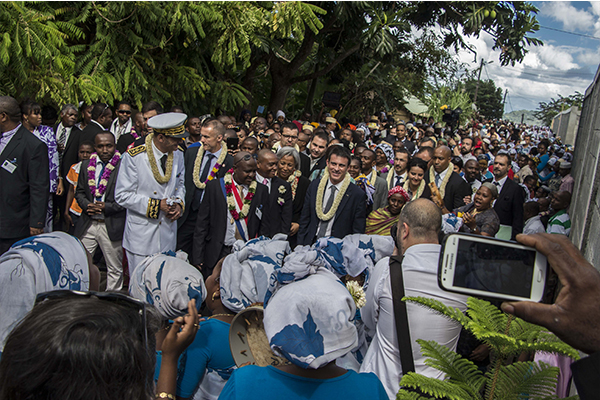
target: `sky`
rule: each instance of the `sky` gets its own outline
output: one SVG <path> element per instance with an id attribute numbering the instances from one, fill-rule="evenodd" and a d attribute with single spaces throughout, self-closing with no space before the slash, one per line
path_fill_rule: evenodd
<path id="1" fill-rule="evenodd" d="M 506 113 L 516 110 L 535 110 L 541 101 L 547 102 L 559 95 L 566 96 L 573 94 L 577 91 L 584 93 L 593 81 L 600 62 L 600 1 L 590 2 L 573 2 L 558 1 L 554 2 L 532 2 L 539 10 L 537 18 L 541 27 L 533 36 L 545 42 L 543 46 L 530 46 L 524 60 L 514 66 L 500 66 L 499 57 L 499 50 L 492 51 L 493 38 L 485 32 L 478 38 L 470 38 L 466 41 L 477 49 L 477 58 L 475 62 L 473 53 L 462 51 L 458 54 L 461 61 L 468 64 L 470 69 L 476 69 L 482 59 L 491 63 L 484 66 L 480 79 L 492 79 L 498 87 L 509 90 L 505 106 Z M 552 29 L 571 32 L 579 35 L 556 31 Z M 577 35 L 595 36 L 596 39 Z"/>

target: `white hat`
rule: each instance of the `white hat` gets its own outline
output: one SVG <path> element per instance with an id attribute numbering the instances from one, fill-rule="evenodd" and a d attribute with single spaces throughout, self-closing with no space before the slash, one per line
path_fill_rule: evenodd
<path id="1" fill-rule="evenodd" d="M 148 126 L 152 128 L 155 134 L 159 133 L 172 138 L 185 138 L 189 136 L 189 134 L 185 129 L 184 123 L 187 119 L 187 115 L 182 113 L 176 113 L 172 112 L 158 115 L 151 117 L 148 121 Z"/>

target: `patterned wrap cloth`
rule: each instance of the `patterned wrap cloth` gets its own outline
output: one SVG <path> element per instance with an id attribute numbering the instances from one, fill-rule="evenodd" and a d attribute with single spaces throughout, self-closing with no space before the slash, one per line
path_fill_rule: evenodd
<path id="1" fill-rule="evenodd" d="M 199 311 L 206 297 L 207 293 L 202 275 L 199 271 L 185 260 L 185 253 L 169 252 L 156 254 L 145 258 L 143 262 L 134 270 L 130 287 L 130 295 L 139 300 L 144 301 L 155 306 L 162 316 L 166 319 L 173 319 L 187 314 L 188 302 L 192 299 L 196 299 L 196 307 Z"/>
<path id="2" fill-rule="evenodd" d="M 5 341 L 8 335 L 17 324 L 33 307 L 37 294 L 55 290 L 72 290 L 89 291 L 89 270 L 86 250 L 78 239 L 63 232 L 55 232 L 38 235 L 24 239 L 14 244 L 11 249 L 0 257 L 0 317 L 0 350 L 3 349 Z"/>

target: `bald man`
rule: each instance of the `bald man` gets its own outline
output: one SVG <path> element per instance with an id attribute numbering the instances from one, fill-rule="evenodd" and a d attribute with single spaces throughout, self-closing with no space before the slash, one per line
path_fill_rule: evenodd
<path id="1" fill-rule="evenodd" d="M 440 192 L 443 201 L 446 208 L 451 211 L 463 205 L 464 205 L 464 198 L 471 195 L 471 190 L 470 185 L 453 170 L 453 166 L 451 162 L 452 150 L 446 146 L 440 146 L 434 150 L 433 163 L 429 170 L 426 174 L 425 179 L 427 183 L 434 182 Z"/>
<path id="2" fill-rule="evenodd" d="M 257 182 L 266 185 L 269 191 L 269 225 L 270 229 L 266 236 L 273 237 L 276 233 L 281 233 L 287 235 L 290 233 L 293 210 L 293 205 L 292 192 L 290 184 L 277 176 L 278 157 L 271 150 L 263 149 L 258 152 L 257 157 L 257 169 L 256 178 Z"/>
<path id="3" fill-rule="evenodd" d="M 257 164 L 251 153 L 240 151 L 233 159 L 233 173 L 227 172 L 223 178 L 211 180 L 207 184 L 199 212 L 193 239 L 193 249 L 191 262 L 202 271 L 205 279 L 210 276 L 218 260 L 230 254 L 234 243 L 239 239 L 246 241 L 269 233 L 268 218 L 269 212 L 268 208 L 269 196 L 267 187 L 255 181 Z M 228 201 L 236 206 L 233 215 L 228 207 Z M 251 190 L 256 191 L 251 200 L 245 200 Z M 245 204 L 249 204 L 249 210 L 246 216 L 242 211 Z"/>

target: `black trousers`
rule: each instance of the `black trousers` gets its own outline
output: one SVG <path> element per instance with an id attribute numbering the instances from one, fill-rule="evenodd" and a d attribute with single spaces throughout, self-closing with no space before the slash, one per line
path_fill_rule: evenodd
<path id="1" fill-rule="evenodd" d="M 188 259 L 192 260 L 193 242 L 193 237 L 197 219 L 198 212 L 190 209 L 190 213 L 188 215 L 186 220 L 182 225 L 178 227 L 177 232 L 177 245 L 175 249 L 185 251 L 188 255 Z"/>
<path id="2" fill-rule="evenodd" d="M 19 241 L 28 237 L 30 236 L 23 236 L 25 237 L 11 238 L 0 238 L 0 256 L 9 250 L 12 245 L 18 241 Z"/>

